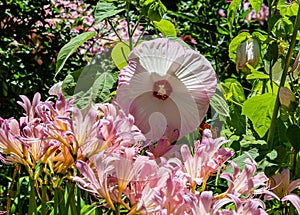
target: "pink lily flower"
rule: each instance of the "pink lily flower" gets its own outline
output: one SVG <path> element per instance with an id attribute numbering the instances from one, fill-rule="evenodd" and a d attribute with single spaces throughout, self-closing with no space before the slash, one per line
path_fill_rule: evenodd
<path id="1" fill-rule="evenodd" d="M 241 171 L 239 167 L 232 161 L 231 164 L 234 170 L 234 174 L 232 175 L 231 173 L 225 172 L 227 173 L 222 173 L 220 177 L 226 179 L 230 181 L 230 185 L 228 189 L 225 193 L 226 194 L 221 194 L 221 196 L 231 194 L 238 197 L 243 196 L 249 196 L 254 194 L 254 190 L 258 187 L 266 184 L 266 183 L 268 179 L 264 173 L 262 172 L 255 175 L 257 168 L 257 163 L 252 159 L 250 155 L 248 156 L 250 157 L 245 159 L 245 165 L 243 170 Z M 256 189 L 256 194 L 260 193 Z"/>
<path id="2" fill-rule="evenodd" d="M 273 192 L 280 200 L 285 202 L 288 201 L 292 203 L 300 215 L 300 197 L 292 192 L 300 186 L 300 179 L 297 179 L 291 182 L 290 181 L 290 172 L 288 168 L 284 168 L 281 174 L 277 174 L 271 177 L 270 180 L 270 188 Z M 267 195 L 265 199 L 271 199 L 275 196 L 271 195 Z"/>
<path id="3" fill-rule="evenodd" d="M 209 129 L 205 129 L 203 132 L 202 142 L 200 143 L 199 141 L 195 142 L 194 151 L 194 157 L 192 156 L 188 146 L 184 144 L 181 148 L 181 154 L 183 159 L 184 165 L 184 170 L 191 186 L 192 192 L 195 192 L 196 185 L 200 185 L 203 183 L 203 191 L 205 188 L 206 182 L 209 178 L 211 174 L 217 172 L 222 166 L 234 153 L 228 149 L 220 148 L 223 144 L 227 142 L 224 138 L 212 139 L 212 134 Z"/>
<path id="4" fill-rule="evenodd" d="M 107 159 L 106 154 L 105 156 L 104 152 L 100 152 L 97 156 L 89 160 L 91 161 L 90 165 L 95 166 L 95 173 L 92 169 L 88 164 L 80 160 L 76 161 L 76 165 L 77 169 L 81 172 L 81 174 L 85 177 L 83 178 L 77 176 L 73 176 L 73 179 L 77 184 L 80 188 L 94 195 L 99 198 L 104 198 L 112 209 L 115 210 L 114 204 L 113 203 L 111 199 L 110 193 L 108 185 L 108 176 L 113 168 L 111 164 L 112 159 Z"/>

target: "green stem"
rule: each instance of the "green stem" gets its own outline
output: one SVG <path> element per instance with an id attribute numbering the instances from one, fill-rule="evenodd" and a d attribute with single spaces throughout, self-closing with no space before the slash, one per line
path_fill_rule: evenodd
<path id="1" fill-rule="evenodd" d="M 286 63 L 282 74 L 280 83 L 277 94 L 273 113 L 270 127 L 268 135 L 267 142 L 270 150 L 271 149 L 273 148 L 273 142 L 275 130 L 276 122 L 277 117 L 280 104 L 279 101 L 279 93 L 280 87 L 284 86 L 286 79 L 287 74 L 289 66 L 290 66 L 291 60 L 293 53 L 296 41 L 297 34 L 300 23 L 300 11 L 299 6 L 297 16 L 295 21 L 293 34 L 291 40 L 286 59 Z"/>
<path id="2" fill-rule="evenodd" d="M 73 214 L 75 214 L 75 197 L 74 192 L 75 184 L 72 182 L 67 182 L 68 196 L 65 209 L 66 209 L 67 212 L 69 209 L 70 206 L 71 208 L 72 215 Z"/>
<path id="3" fill-rule="evenodd" d="M 144 34 L 144 33 L 148 27 L 150 23 L 148 20 L 147 22 L 143 29 L 142 30 L 142 31 L 137 40 L 135 45 L 134 46 L 134 47 L 137 46 L 139 41 Z"/>
<path id="4" fill-rule="evenodd" d="M 54 215 L 58 215 L 58 211 L 59 199 L 59 195 L 58 190 L 59 192 L 58 188 L 55 188 L 54 191 L 54 209 L 53 207 L 54 211 Z"/>
<path id="5" fill-rule="evenodd" d="M 295 179 L 300 178 L 300 156 L 299 152 L 297 152 L 296 157 L 296 162 L 295 173 L 294 177 Z"/>
<path id="6" fill-rule="evenodd" d="M 267 0 L 268 8 L 269 8 L 268 13 L 268 17 L 271 17 L 272 13 L 272 5 L 271 0 Z M 270 33 L 269 30 L 269 26 L 268 29 L 268 33 Z"/>
<path id="7" fill-rule="evenodd" d="M 13 189 L 16 179 L 18 173 L 20 169 L 20 165 L 18 164 L 16 164 L 16 168 L 14 170 L 12 179 L 8 192 L 8 194 L 6 208 L 7 213 L 5 214 L 9 215 L 10 213 L 11 204 L 11 200 L 13 195 Z"/>
<path id="8" fill-rule="evenodd" d="M 127 1 L 126 4 L 126 14 L 127 28 L 129 40 L 129 45 L 130 51 L 131 51 L 133 47 L 132 40 L 132 35 L 133 33 L 131 32 L 130 25 L 130 13 L 129 15 L 130 7 L 130 1 Z"/>
<path id="9" fill-rule="evenodd" d="M 80 215 L 81 209 L 81 203 L 80 205 L 81 201 L 80 203 L 81 197 L 81 191 L 78 186 L 76 186 L 77 192 L 77 215 Z"/>
<path id="10" fill-rule="evenodd" d="M 28 215 L 33 215 L 33 214 L 37 215 L 37 208 L 36 204 L 35 185 L 36 181 L 32 178 L 31 177 L 29 178 L 30 184 L 30 191 L 29 206 Z"/>
<path id="11" fill-rule="evenodd" d="M 46 184 L 42 184 L 42 198 L 41 202 L 42 200 L 41 213 L 42 215 L 47 214 L 46 205 L 47 200 L 46 197 L 47 190 L 47 186 Z"/>
<path id="12" fill-rule="evenodd" d="M 114 26 L 112 22 L 108 19 L 107 20 L 107 21 L 110 25 L 111 26 L 113 31 L 116 35 L 120 41 L 121 42 L 127 45 L 122 39 L 118 33 L 117 32 L 117 31 Z"/>

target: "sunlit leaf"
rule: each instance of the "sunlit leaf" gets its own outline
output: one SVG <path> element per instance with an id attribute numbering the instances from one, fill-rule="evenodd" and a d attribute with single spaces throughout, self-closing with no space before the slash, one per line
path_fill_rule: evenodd
<path id="1" fill-rule="evenodd" d="M 232 27 L 233 23 L 236 16 L 237 12 L 238 9 L 240 4 L 241 4 L 242 0 L 232 0 L 228 9 L 227 15 L 228 19 L 228 23 L 230 30 Z"/>
<path id="2" fill-rule="evenodd" d="M 102 21 L 107 18 L 112 17 L 125 10 L 123 9 L 125 8 L 119 9 L 112 3 L 110 2 L 98 2 L 96 6 L 94 14 L 95 20 L 95 24 L 96 24 Z"/>
<path id="3" fill-rule="evenodd" d="M 249 158 L 249 155 L 254 159 L 259 156 L 258 150 L 257 148 L 253 148 L 251 149 L 246 153 L 248 154 L 244 153 L 243 154 L 233 159 L 232 161 L 236 163 L 239 168 L 242 169 L 244 168 L 245 164 L 244 160 L 247 158 Z M 228 165 L 225 171 L 223 172 L 228 172 L 233 174 L 233 170 L 234 171 L 231 165 Z"/>
<path id="4" fill-rule="evenodd" d="M 242 113 L 243 114 L 247 116 L 252 122 L 255 130 L 261 138 L 265 135 L 269 128 L 270 127 L 272 115 L 273 113 L 276 96 L 270 93 L 266 93 L 268 94 L 258 95 L 254 96 L 245 101 L 243 106 Z"/>
<path id="5" fill-rule="evenodd" d="M 174 24 L 168 20 L 163 20 L 163 19 L 158 22 L 154 21 L 154 26 L 165 36 L 176 36 L 177 34 Z"/>
<path id="6" fill-rule="evenodd" d="M 98 208 L 94 205 L 84 205 L 81 209 L 80 214 L 83 215 L 90 215 L 94 214 L 95 209 L 96 209 Z"/>
<path id="7" fill-rule="evenodd" d="M 116 44 L 112 50 L 111 55 L 113 61 L 119 70 L 120 70 L 125 66 L 128 64 L 128 56 L 130 52 L 129 43 L 126 43 L 120 42 Z"/>
<path id="8" fill-rule="evenodd" d="M 59 52 L 57 59 L 56 69 L 56 73 L 55 76 L 60 72 L 64 65 L 67 59 L 75 52 L 77 48 L 83 44 L 85 42 L 95 36 L 96 32 L 86 32 L 77 36 L 70 41 L 62 47 L 62 48 Z"/>
<path id="9" fill-rule="evenodd" d="M 287 2 L 286 0 L 279 0 L 278 3 L 277 8 L 279 9 L 280 13 L 280 15 L 285 16 L 295 16 L 297 15 L 298 7 L 299 9 L 299 4 L 295 1 L 291 1 Z"/>
<path id="10" fill-rule="evenodd" d="M 256 12 L 257 14 L 258 12 L 262 6 L 263 0 L 249 0 L 250 3 L 252 7 Z"/>
<path id="11" fill-rule="evenodd" d="M 211 97 L 210 102 L 211 107 L 220 115 L 223 117 L 228 117 L 230 116 L 229 112 L 229 108 L 227 103 L 223 96 L 219 94 L 216 93 L 215 95 Z"/>

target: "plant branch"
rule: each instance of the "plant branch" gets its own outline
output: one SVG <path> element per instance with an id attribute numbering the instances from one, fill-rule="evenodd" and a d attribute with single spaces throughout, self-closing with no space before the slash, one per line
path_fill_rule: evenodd
<path id="1" fill-rule="evenodd" d="M 277 94 L 273 113 L 270 127 L 268 135 L 267 142 L 270 150 L 271 149 L 273 148 L 273 142 L 276 124 L 277 114 L 278 116 L 278 111 L 280 106 L 279 97 L 279 93 L 280 87 L 284 86 L 286 79 L 288 69 L 290 65 L 294 49 L 296 42 L 296 40 L 298 29 L 300 25 L 300 11 L 299 6 L 297 16 L 295 21 L 293 34 L 291 40 L 286 59 L 286 63 L 282 74 L 280 83 Z"/>

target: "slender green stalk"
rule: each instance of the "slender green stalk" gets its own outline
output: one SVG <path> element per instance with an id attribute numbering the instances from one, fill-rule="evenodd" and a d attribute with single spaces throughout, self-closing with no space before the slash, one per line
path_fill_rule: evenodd
<path id="1" fill-rule="evenodd" d="M 11 184 L 8 191 L 7 201 L 6 208 L 7 213 L 5 214 L 9 215 L 10 214 L 11 202 L 12 197 L 13 193 L 13 188 L 16 180 L 15 180 L 20 169 L 20 165 L 18 164 L 16 164 L 16 168 L 14 170 L 12 179 Z"/>
<path id="2" fill-rule="evenodd" d="M 296 158 L 294 170 L 295 170 L 294 177 L 294 179 L 300 178 L 300 155 L 299 150 L 295 155 Z"/>
<path id="3" fill-rule="evenodd" d="M 71 208 L 72 215 L 73 214 L 75 214 L 75 196 L 74 192 L 75 184 L 72 182 L 68 182 L 67 184 L 68 192 L 68 196 L 66 205 L 67 206 L 65 207 L 67 212 L 69 209 L 70 206 Z"/>
<path id="4" fill-rule="evenodd" d="M 280 84 L 278 90 L 273 113 L 270 127 L 267 140 L 268 145 L 269 149 L 272 149 L 273 147 L 273 142 L 275 130 L 276 122 L 277 117 L 280 104 L 279 101 L 279 93 L 280 87 L 284 86 L 286 79 L 287 74 L 289 66 L 290 66 L 291 60 L 293 53 L 296 41 L 296 40 L 298 29 L 300 25 L 300 8 L 299 6 L 297 16 L 295 21 L 293 34 L 291 40 L 286 59 L 286 63 L 282 74 Z"/>
<path id="5" fill-rule="evenodd" d="M 126 4 L 126 14 L 127 28 L 129 40 L 129 44 L 130 52 L 133 48 L 132 36 L 133 32 L 131 32 L 130 25 L 130 13 L 129 15 L 130 7 L 130 1 L 127 1 Z"/>
<path id="6" fill-rule="evenodd" d="M 80 215 L 81 209 L 81 191 L 79 187 L 77 186 L 76 185 L 77 193 L 77 209 L 76 207 L 77 211 L 77 215 Z"/>
<path id="7" fill-rule="evenodd" d="M 54 191 L 54 209 L 53 207 L 54 211 L 54 215 L 58 215 L 58 211 L 59 199 L 59 195 L 58 190 L 59 192 L 58 188 L 55 188 Z"/>
<path id="8" fill-rule="evenodd" d="M 30 191 L 29 206 L 28 215 L 33 215 L 33 214 L 37 215 L 36 197 L 35 186 L 36 181 L 32 178 L 30 176 L 29 180 L 30 184 Z"/>
<path id="9" fill-rule="evenodd" d="M 42 184 L 42 198 L 41 202 L 42 200 L 41 210 L 41 214 L 43 215 L 47 214 L 47 210 L 46 206 L 47 198 L 46 200 L 47 194 L 47 186 L 46 184 Z"/>
<path id="10" fill-rule="evenodd" d="M 268 13 L 268 17 L 271 17 L 272 13 L 272 4 L 271 0 L 267 0 L 268 8 L 269 8 Z M 268 33 L 270 33 L 269 30 L 270 30 L 268 26 Z"/>
<path id="11" fill-rule="evenodd" d="M 126 45 L 129 45 L 125 43 L 120 36 L 116 30 L 112 22 L 108 19 L 107 20 L 107 21 L 112 28 L 113 31 L 116 35 L 120 41 L 121 42 Z"/>

